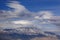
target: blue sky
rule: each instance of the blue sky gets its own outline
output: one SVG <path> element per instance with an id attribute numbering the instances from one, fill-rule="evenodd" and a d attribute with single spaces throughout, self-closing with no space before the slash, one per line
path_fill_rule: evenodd
<path id="1" fill-rule="evenodd" d="M 18 1 L 28 9 L 28 10 L 36 12 L 39 11 L 48 10 L 54 12 L 54 15 L 59 15 L 60 17 L 60 0 L 16 0 Z M 10 1 L 7 0 L 0 0 L 0 9 L 4 10 L 2 9 L 6 10 L 9 10 L 10 8 L 4 5 L 8 2 Z"/>

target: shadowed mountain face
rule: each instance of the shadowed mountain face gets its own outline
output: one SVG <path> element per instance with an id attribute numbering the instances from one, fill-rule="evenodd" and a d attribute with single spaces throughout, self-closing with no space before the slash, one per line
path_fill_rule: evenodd
<path id="1" fill-rule="evenodd" d="M 59 40 L 60 36 L 55 34 L 56 33 L 48 32 L 44 32 L 37 28 L 31 27 L 20 27 L 22 28 L 12 29 L 4 29 L 0 31 L 0 40 Z"/>

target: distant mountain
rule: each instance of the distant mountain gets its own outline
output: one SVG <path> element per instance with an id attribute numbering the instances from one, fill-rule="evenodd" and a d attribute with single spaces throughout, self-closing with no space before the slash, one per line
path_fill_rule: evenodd
<path id="1" fill-rule="evenodd" d="M 40 28 L 32 27 L 19 27 L 21 28 L 11 29 L 6 29 L 0 30 L 0 40 L 45 40 L 43 39 L 48 40 L 58 40 L 60 37 L 60 36 L 55 34 L 55 33 L 50 32 L 46 32 L 39 29 Z"/>

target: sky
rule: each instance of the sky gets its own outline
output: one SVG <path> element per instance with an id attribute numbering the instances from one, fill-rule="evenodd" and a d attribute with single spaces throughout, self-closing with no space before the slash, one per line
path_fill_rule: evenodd
<path id="1" fill-rule="evenodd" d="M 55 15 L 59 15 L 60 17 L 60 10 L 59 12 L 60 8 L 60 0 L 16 0 L 18 1 L 28 9 L 31 11 L 35 11 L 33 12 L 45 10 L 53 11 Z M 8 0 L 4 1 L 6 0 L 1 0 L 0 3 L 0 9 L 9 10 L 9 7 L 5 6 L 5 3 L 9 2 L 11 0 Z"/>
<path id="2" fill-rule="evenodd" d="M 44 31 L 49 31 L 60 32 L 59 29 L 60 31 L 60 1 L 58 0 L 0 0 L 0 27 L 3 28 L 12 28 L 25 27 L 37 27 Z"/>

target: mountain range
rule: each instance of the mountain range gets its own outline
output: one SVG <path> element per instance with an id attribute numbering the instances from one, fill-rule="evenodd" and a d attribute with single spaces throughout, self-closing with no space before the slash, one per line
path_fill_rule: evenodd
<path id="1" fill-rule="evenodd" d="M 12 29 L 4 29 L 0 30 L 0 40 L 60 40 L 60 35 L 58 35 L 52 32 L 43 31 L 40 29 L 36 27 L 18 27 L 20 28 Z"/>

